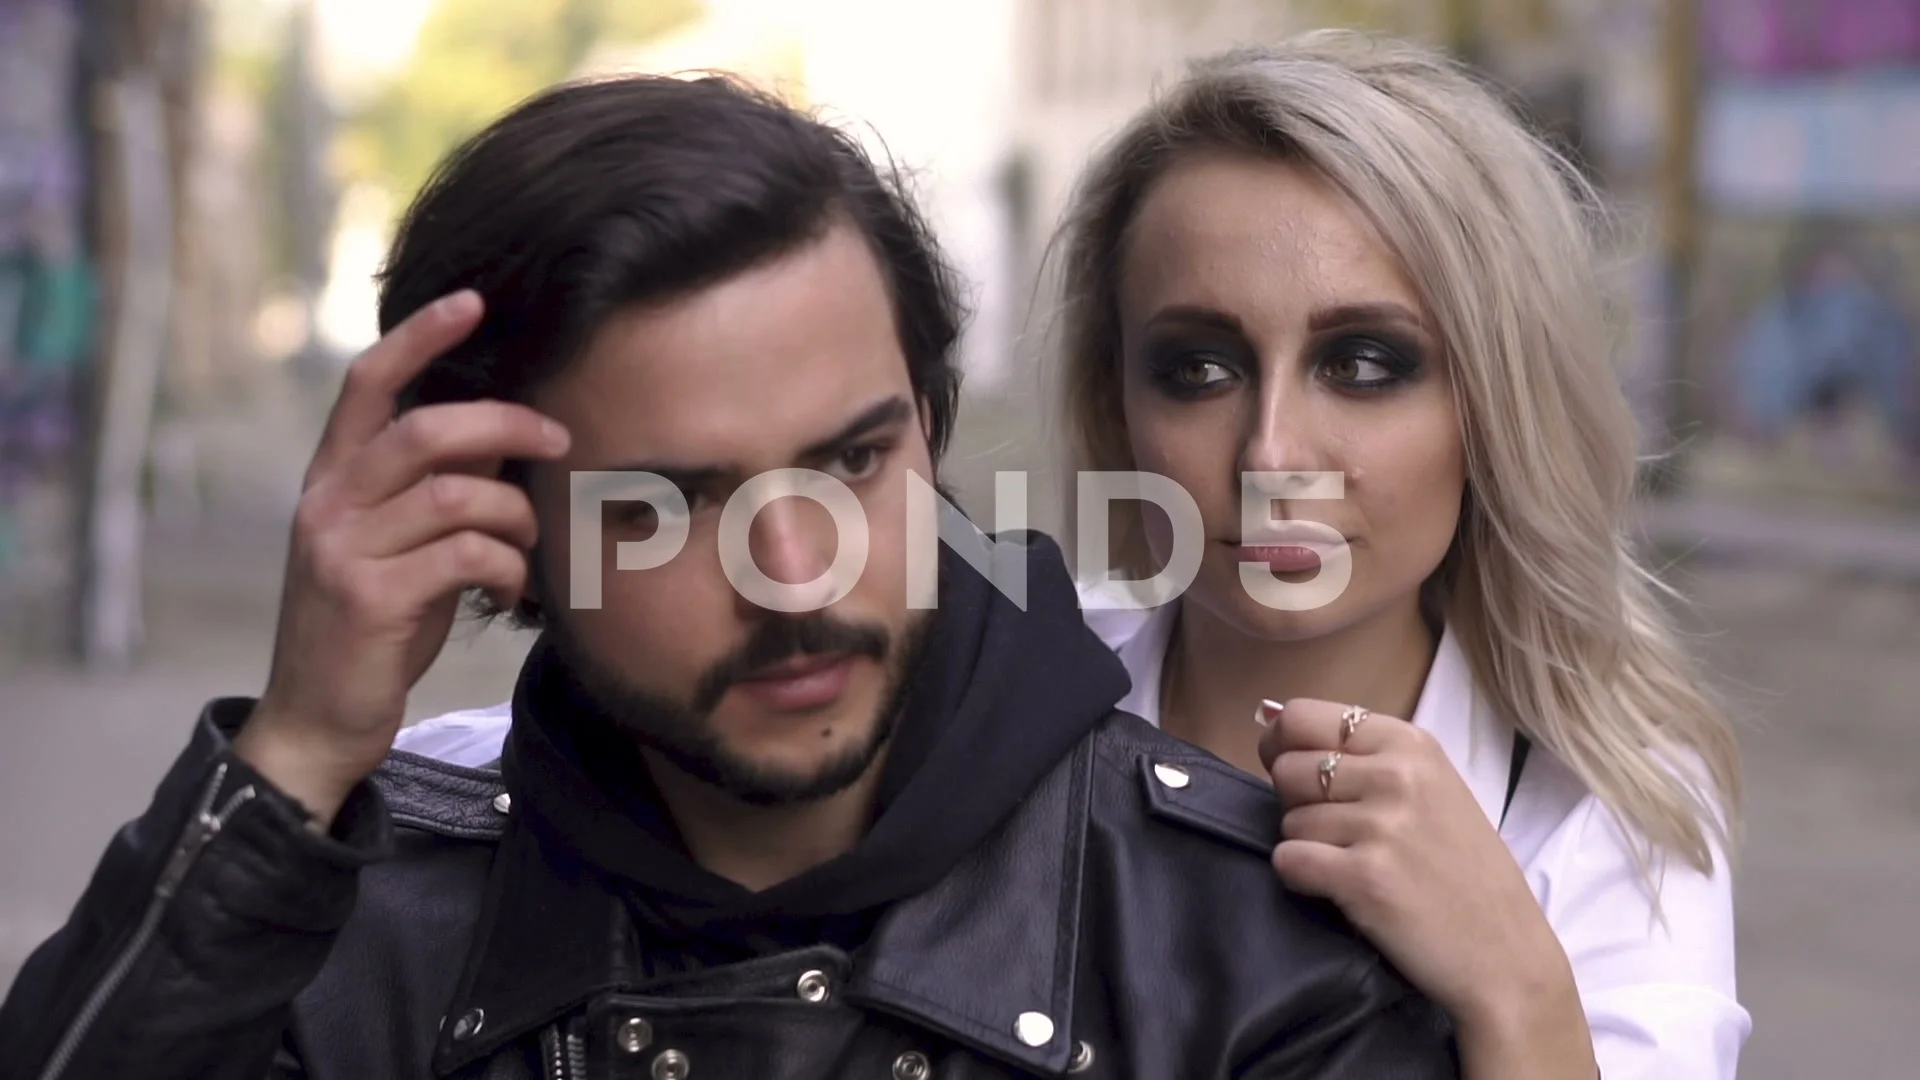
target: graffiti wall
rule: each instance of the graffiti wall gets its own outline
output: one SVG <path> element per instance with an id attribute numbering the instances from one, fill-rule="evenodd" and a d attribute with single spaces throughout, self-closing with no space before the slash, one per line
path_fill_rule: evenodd
<path id="1" fill-rule="evenodd" d="M 76 377 L 89 350 L 96 290 L 84 237 L 85 193 L 82 130 L 75 108 L 78 21 L 72 0 L 0 0 L 0 584 L 30 570 L 30 557 L 47 527 L 47 493 L 63 486 L 78 440 Z"/>
<path id="2" fill-rule="evenodd" d="M 1697 421 L 1695 475 L 1706 487 L 1920 506 L 1920 4 L 1905 0 L 1705 0 L 1702 6 L 1703 89 L 1697 174 L 1703 216 L 1686 379 Z"/>

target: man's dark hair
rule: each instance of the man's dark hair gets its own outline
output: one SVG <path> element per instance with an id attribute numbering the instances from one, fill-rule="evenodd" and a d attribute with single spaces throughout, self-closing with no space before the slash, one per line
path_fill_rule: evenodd
<path id="1" fill-rule="evenodd" d="M 632 304 L 669 299 L 699 290 L 819 239 L 835 221 L 848 221 L 868 239 L 884 274 L 914 388 L 930 405 L 932 454 L 938 459 L 951 432 L 960 379 L 952 355 L 963 317 L 953 275 L 896 169 L 879 170 L 854 138 L 734 79 L 626 76 L 561 85 L 525 102 L 456 149 L 440 164 L 403 218 L 381 279 L 379 318 L 383 334 L 425 304 L 462 287 L 476 288 L 488 304 L 483 322 L 468 340 L 431 365 L 403 398 L 402 406 L 491 398 L 517 401 L 576 357 L 609 316 Z"/>
<path id="2" fill-rule="evenodd" d="M 954 276 L 896 168 L 879 169 L 854 138 L 734 79 L 624 76 L 564 84 L 525 102 L 456 149 L 441 163 L 403 218 L 380 281 L 379 323 L 383 334 L 427 303 L 459 288 L 474 288 L 487 303 L 482 323 L 468 339 L 432 363 L 401 396 L 400 408 L 483 399 L 525 401 L 535 388 L 577 358 L 610 316 L 634 304 L 672 299 L 704 288 L 818 240 L 837 222 L 848 222 L 866 238 L 882 270 L 912 385 L 930 413 L 929 450 L 937 463 L 951 435 L 960 385 L 953 354 L 963 316 Z M 537 623 L 530 608 L 520 620 Z"/>

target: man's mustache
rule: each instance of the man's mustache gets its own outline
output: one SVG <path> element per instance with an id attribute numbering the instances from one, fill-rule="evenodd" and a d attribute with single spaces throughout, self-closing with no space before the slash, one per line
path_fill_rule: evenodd
<path id="1" fill-rule="evenodd" d="M 884 660 L 890 650 L 890 634 L 884 629 L 870 624 L 856 625 L 816 613 L 804 619 L 771 618 L 761 624 L 746 642 L 708 669 L 698 684 L 693 704 L 696 712 L 703 715 L 713 711 L 730 686 L 753 677 L 770 666 L 797 656 L 847 654 Z"/>

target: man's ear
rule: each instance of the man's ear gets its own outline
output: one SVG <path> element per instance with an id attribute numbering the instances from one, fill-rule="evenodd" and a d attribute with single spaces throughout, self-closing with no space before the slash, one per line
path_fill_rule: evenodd
<path id="1" fill-rule="evenodd" d="M 918 408 L 920 424 L 923 437 L 931 447 L 933 425 L 932 406 L 930 399 L 922 395 L 918 400 Z"/>

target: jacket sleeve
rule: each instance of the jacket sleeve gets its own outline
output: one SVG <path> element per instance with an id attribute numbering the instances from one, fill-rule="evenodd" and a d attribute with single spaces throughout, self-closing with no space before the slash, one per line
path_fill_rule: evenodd
<path id="1" fill-rule="evenodd" d="M 370 782 L 353 791 L 326 837 L 308 827 L 309 815 L 232 753 L 228 739 L 251 712 L 251 699 L 230 698 L 213 701 L 200 717 L 189 746 L 166 775 L 146 813 L 117 832 L 67 923 L 28 958 L 0 1011 L 0 1075 L 23 1080 L 254 1080 L 299 1077 L 302 1071 L 286 1034 L 293 999 L 321 969 L 337 932 L 353 910 L 360 868 L 388 853 L 393 839 L 385 808 Z"/>
<path id="2" fill-rule="evenodd" d="M 1307 1031 L 1296 1019 L 1237 1075 L 1248 1080 L 1459 1080 L 1461 1075 L 1457 1045 L 1451 1021 L 1442 1009 L 1380 963 L 1359 964 L 1353 991 L 1325 1003 L 1328 1010 L 1315 1016 Z"/>

